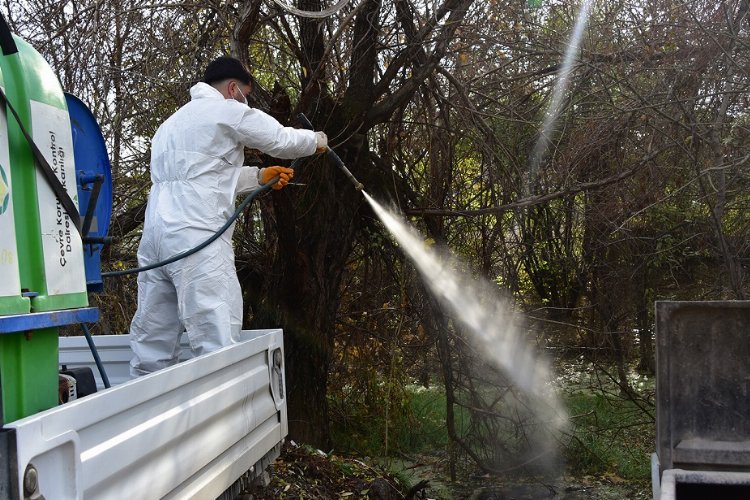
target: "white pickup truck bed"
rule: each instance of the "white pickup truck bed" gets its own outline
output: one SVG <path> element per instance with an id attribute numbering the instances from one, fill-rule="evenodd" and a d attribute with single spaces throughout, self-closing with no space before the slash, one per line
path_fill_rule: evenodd
<path id="1" fill-rule="evenodd" d="M 126 336 L 93 336 L 112 387 L 60 406 L 5 425 L 13 435 L 9 452 L 11 498 L 24 498 L 23 487 L 24 474 L 30 463 L 38 473 L 38 491 L 46 500 L 65 499 L 213 499 L 219 497 L 243 475 L 257 464 L 265 464 L 277 455 L 288 430 L 284 388 L 283 339 L 281 330 L 243 331 L 240 343 L 134 380 L 128 380 L 129 347 Z M 88 364 L 99 375 L 83 337 L 61 337 L 60 362 L 70 368 Z"/>

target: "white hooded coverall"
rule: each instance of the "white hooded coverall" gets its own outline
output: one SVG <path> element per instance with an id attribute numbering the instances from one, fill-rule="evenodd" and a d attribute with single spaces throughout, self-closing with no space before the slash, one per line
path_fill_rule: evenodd
<path id="1" fill-rule="evenodd" d="M 161 125 L 153 138 L 150 169 L 152 184 L 147 205 L 143 233 L 137 255 L 140 267 L 164 260 L 196 246 L 206 240 L 222 226 L 234 211 L 236 194 L 258 187 L 256 167 L 243 167 L 245 145 L 278 158 L 294 158 L 313 154 L 316 149 L 316 137 L 313 131 L 283 127 L 272 117 L 233 99 L 227 99 L 216 89 L 204 82 L 191 87 L 191 101 L 182 107 Z M 209 352 L 236 341 L 242 322 L 242 294 L 236 274 L 232 244 L 233 225 L 219 238 L 201 251 L 174 263 L 139 274 L 137 311 L 131 323 L 130 340 L 134 356 L 131 361 L 131 376 L 139 376 L 175 364 L 179 354 L 179 337 L 186 330 L 194 356 Z"/>

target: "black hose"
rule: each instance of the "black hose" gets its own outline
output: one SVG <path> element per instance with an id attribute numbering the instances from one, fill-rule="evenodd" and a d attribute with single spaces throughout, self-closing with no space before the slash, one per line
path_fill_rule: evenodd
<path id="1" fill-rule="evenodd" d="M 105 272 L 101 274 L 102 278 L 114 277 L 137 273 L 154 269 L 175 262 L 191 255 L 203 249 L 220 237 L 234 222 L 244 210 L 258 195 L 267 190 L 278 181 L 278 177 L 270 182 L 261 186 L 246 197 L 243 200 L 229 219 L 225 223 L 222 227 L 217 230 L 213 235 L 203 242 L 195 247 L 179 253 L 165 260 L 144 266 L 125 270 Z"/>
<path id="2" fill-rule="evenodd" d="M 102 362 L 99 356 L 98 351 L 94 343 L 90 332 L 88 328 L 85 323 L 81 323 L 82 328 L 86 339 L 95 361 L 97 367 L 102 379 L 105 388 L 110 388 L 111 386 L 108 377 L 106 373 Z"/>
<path id="3" fill-rule="evenodd" d="M 222 227 L 217 230 L 213 235 L 203 242 L 195 247 L 179 253 L 165 260 L 148 265 L 130 269 L 106 272 L 101 274 L 102 278 L 114 277 L 137 273 L 154 269 L 177 261 L 187 257 L 203 249 L 220 237 L 231 225 L 251 202 L 260 194 L 266 191 L 279 181 L 278 176 L 267 183 L 262 185 L 247 196 L 243 200 L 232 215 L 225 223 Z M 292 164 L 290 168 L 294 169 L 304 158 L 298 158 Z"/>
<path id="4" fill-rule="evenodd" d="M 203 242 L 195 247 L 177 254 L 165 260 L 144 266 L 125 270 L 116 271 L 112 271 L 101 273 L 102 278 L 108 278 L 138 273 L 154 269 L 177 261 L 187 257 L 203 249 L 220 237 L 225 232 L 244 210 L 258 195 L 272 187 L 278 181 L 279 177 L 276 177 L 269 182 L 260 186 L 260 187 L 251 193 L 242 201 L 233 214 L 213 235 Z M 312 129 L 312 125 L 303 113 L 298 116 L 306 128 Z M 329 147 L 328 154 L 333 156 L 344 169 L 348 172 L 340 159 Z M 289 168 L 296 168 L 303 158 L 297 158 Z M 356 185 L 358 183 L 349 172 Z"/>

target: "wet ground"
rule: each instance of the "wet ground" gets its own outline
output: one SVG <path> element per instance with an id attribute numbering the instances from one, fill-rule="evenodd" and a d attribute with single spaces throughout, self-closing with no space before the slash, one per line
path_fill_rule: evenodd
<path id="1" fill-rule="evenodd" d="M 236 500 L 265 499 L 323 499 L 366 498 L 374 500 L 430 499 L 507 500 L 540 500 L 544 499 L 565 500 L 643 500 L 651 498 L 650 485 L 630 482 L 613 475 L 524 480 L 514 477 L 498 478 L 487 476 L 477 476 L 463 481 L 451 482 L 442 474 L 440 460 L 431 457 L 405 458 L 376 463 L 372 460 L 338 456 L 288 442 L 274 465 L 271 482 L 266 486 L 257 485 Z"/>

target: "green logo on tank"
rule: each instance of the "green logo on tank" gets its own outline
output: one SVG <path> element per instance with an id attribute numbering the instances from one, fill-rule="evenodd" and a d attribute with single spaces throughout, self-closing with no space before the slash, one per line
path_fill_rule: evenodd
<path id="1" fill-rule="evenodd" d="M 4 214 L 7 210 L 10 202 L 10 189 L 8 179 L 5 171 L 1 164 L 0 167 L 0 215 Z"/>

